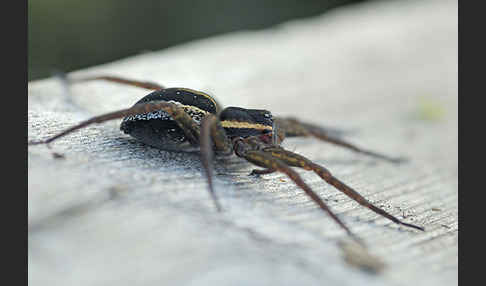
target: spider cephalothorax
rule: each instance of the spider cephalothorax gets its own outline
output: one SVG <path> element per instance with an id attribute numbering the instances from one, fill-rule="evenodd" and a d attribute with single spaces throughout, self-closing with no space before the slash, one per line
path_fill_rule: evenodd
<path id="1" fill-rule="evenodd" d="M 253 170 L 251 174 L 258 175 L 279 172 L 284 173 L 310 197 L 320 208 L 326 212 L 350 235 L 355 237 L 348 227 L 332 212 L 324 201 L 305 183 L 297 172 L 290 167 L 295 167 L 314 172 L 325 181 L 360 204 L 398 224 L 424 231 L 422 227 L 406 223 L 383 210 L 375 206 L 353 189 L 335 177 L 325 168 L 296 153 L 284 149 L 280 144 L 286 137 L 303 136 L 316 138 L 368 155 L 395 163 L 401 160 L 359 148 L 336 137 L 323 128 L 291 118 L 272 117 L 270 111 L 235 107 L 228 107 L 222 110 L 214 99 L 206 93 L 185 88 L 167 88 L 151 82 L 144 82 L 109 76 L 98 76 L 73 81 L 77 82 L 101 79 L 156 90 L 140 100 L 132 107 L 94 117 L 70 128 L 45 140 L 37 141 L 30 141 L 29 145 L 50 143 L 60 137 L 91 124 L 104 122 L 109 120 L 123 118 L 120 129 L 124 132 L 149 145 L 160 149 L 182 151 L 199 149 L 206 174 L 210 193 L 218 210 L 222 209 L 213 190 L 211 161 L 214 153 L 218 155 L 229 155 L 234 154 L 263 169 Z"/>

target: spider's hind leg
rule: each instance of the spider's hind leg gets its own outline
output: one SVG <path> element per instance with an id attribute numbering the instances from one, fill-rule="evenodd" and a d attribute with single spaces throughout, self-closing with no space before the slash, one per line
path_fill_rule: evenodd
<path id="1" fill-rule="evenodd" d="M 181 128 L 192 145 L 198 145 L 200 133 L 199 126 L 183 109 L 172 103 L 161 101 L 153 101 L 151 102 L 136 104 L 130 108 L 120 110 L 96 116 L 89 119 L 67 129 L 44 140 L 37 140 L 39 141 L 31 140 L 27 145 L 48 144 L 58 139 L 75 131 L 96 123 L 97 124 L 116 119 L 123 118 L 127 116 L 131 116 L 141 114 L 162 110 L 168 113 Z"/>
<path id="2" fill-rule="evenodd" d="M 76 78 L 69 78 L 68 81 L 70 83 L 78 83 L 97 80 L 103 80 L 111 82 L 115 82 L 121 84 L 139 87 L 151 90 L 160 90 L 165 88 L 165 87 L 159 84 L 153 82 L 143 81 L 134 80 L 116 76 L 106 75 L 100 75 L 98 76 L 92 76 Z"/>
<path id="3" fill-rule="evenodd" d="M 266 147 L 263 151 L 271 156 L 280 160 L 291 166 L 302 168 L 306 170 L 313 171 L 328 183 L 361 205 L 390 220 L 398 224 L 424 231 L 424 228 L 416 225 L 406 223 L 393 216 L 382 209 L 372 204 L 356 191 L 332 175 L 330 171 L 323 167 L 298 154 L 291 152 L 280 147 Z"/>
<path id="4" fill-rule="evenodd" d="M 320 140 L 328 142 L 351 150 L 355 152 L 381 159 L 394 163 L 402 163 L 406 161 L 406 158 L 396 157 L 392 157 L 372 151 L 363 149 L 343 140 L 332 134 L 336 132 L 334 132 L 318 126 L 311 124 L 302 122 L 294 118 L 284 118 L 278 117 L 274 119 L 286 137 L 314 137 Z"/>

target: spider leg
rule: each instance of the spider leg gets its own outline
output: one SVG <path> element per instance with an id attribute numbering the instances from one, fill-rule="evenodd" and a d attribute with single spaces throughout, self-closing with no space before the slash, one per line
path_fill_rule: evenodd
<path id="1" fill-rule="evenodd" d="M 206 175 L 210 194 L 218 211 L 222 210 L 221 206 L 215 194 L 212 180 L 213 174 L 212 162 L 213 156 L 213 147 L 216 152 L 228 155 L 232 153 L 232 144 L 216 116 L 208 113 L 201 122 L 200 145 L 201 159 Z"/>
<path id="2" fill-rule="evenodd" d="M 333 135 L 332 135 L 330 131 L 315 125 L 298 121 L 297 119 L 291 118 L 280 118 L 278 117 L 274 119 L 278 123 L 279 128 L 283 129 L 286 136 L 289 137 L 314 137 L 320 140 L 324 141 L 349 149 L 358 153 L 364 154 L 370 156 L 388 161 L 394 163 L 401 163 L 407 160 L 400 158 L 392 157 L 372 151 L 363 149 L 345 141 Z"/>
<path id="3" fill-rule="evenodd" d="M 165 87 L 156 83 L 152 82 L 144 81 L 139 81 L 120 77 L 116 76 L 105 75 L 101 75 L 99 76 L 94 76 L 71 79 L 69 79 L 70 84 L 71 83 L 78 83 L 97 80 L 103 80 L 128 85 L 139 87 L 152 90 L 157 90 L 164 89 Z"/>
<path id="4" fill-rule="evenodd" d="M 74 78 L 69 78 L 66 80 L 70 83 L 80 83 L 90 81 L 98 80 L 102 80 L 132 86 L 139 87 L 151 90 L 159 90 L 166 89 L 166 87 L 161 85 L 157 83 L 146 81 L 140 81 L 126 78 L 122 77 L 107 75 L 100 75 L 98 76 L 93 76 Z M 212 99 L 219 108 L 219 104 L 213 97 Z"/>
<path id="5" fill-rule="evenodd" d="M 353 238 L 360 243 L 364 244 L 333 212 L 321 198 L 305 183 L 298 173 L 283 161 L 269 153 L 261 150 L 252 150 L 250 146 L 243 142 L 245 140 L 238 140 L 235 144 L 235 153 L 239 156 L 256 165 L 264 168 L 281 172 L 285 174 L 298 186 L 323 210 L 328 213 L 335 222 L 341 227 Z"/>
<path id="6" fill-rule="evenodd" d="M 406 223 L 393 216 L 382 209 L 372 204 L 356 191 L 335 177 L 325 168 L 296 153 L 291 152 L 280 147 L 267 147 L 263 151 L 291 166 L 303 168 L 303 169 L 315 172 L 319 176 L 328 183 L 361 205 L 368 208 L 378 214 L 398 224 L 424 231 L 424 228 L 416 225 Z"/>
<path id="7" fill-rule="evenodd" d="M 132 115 L 142 114 L 160 110 L 162 110 L 168 113 L 184 132 L 189 141 L 194 145 L 198 145 L 200 133 L 199 126 L 183 109 L 172 103 L 161 101 L 154 101 L 145 103 L 137 104 L 130 108 L 116 111 L 93 117 L 67 129 L 45 140 L 33 141 L 29 141 L 28 145 L 47 144 L 61 137 L 92 124 L 99 123 Z"/>

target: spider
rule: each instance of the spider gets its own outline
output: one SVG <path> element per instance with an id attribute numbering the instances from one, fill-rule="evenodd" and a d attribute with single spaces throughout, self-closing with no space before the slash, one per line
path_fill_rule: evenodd
<path id="1" fill-rule="evenodd" d="M 315 173 L 328 183 L 361 205 L 398 224 L 423 231 L 423 227 L 404 222 L 371 203 L 356 191 L 338 179 L 327 169 L 298 154 L 285 149 L 279 144 L 287 137 L 311 137 L 347 148 L 353 151 L 395 163 L 401 162 L 402 158 L 395 158 L 362 149 L 330 134 L 328 130 L 293 118 L 273 117 L 269 111 L 236 107 L 221 108 L 214 98 L 203 92 L 185 88 L 167 88 L 156 83 L 140 81 L 114 76 L 102 75 L 69 80 L 74 83 L 96 80 L 102 80 L 154 90 L 131 107 L 93 117 L 44 140 L 36 141 L 29 141 L 29 145 L 48 144 L 61 137 L 92 124 L 123 118 L 120 128 L 123 132 L 150 146 L 164 150 L 177 151 L 199 150 L 207 181 L 209 193 L 218 212 L 223 210 L 214 191 L 212 179 L 213 175 L 211 165 L 214 156 L 228 156 L 234 154 L 261 168 L 253 170 L 250 175 L 261 175 L 277 172 L 283 172 L 299 187 L 349 235 L 356 240 L 361 241 L 334 213 L 320 197 L 309 187 L 292 167 L 297 167 Z"/>

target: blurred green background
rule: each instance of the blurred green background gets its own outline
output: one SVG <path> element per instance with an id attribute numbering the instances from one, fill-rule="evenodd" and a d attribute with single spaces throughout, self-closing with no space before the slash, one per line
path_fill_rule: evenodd
<path id="1" fill-rule="evenodd" d="M 105 0 L 93 1 L 71 0 L 28 0 L 28 79 L 31 80 L 50 76 L 57 71 L 66 72 L 111 61 L 150 50 L 158 50 L 181 43 L 218 34 L 247 29 L 262 29 L 288 20 L 318 15 L 336 7 L 362 1 L 350 0 L 282 0 L 278 1 L 262 0 L 219 1 L 215 0 L 175 1 L 153 0 L 136 1 L 132 0 Z"/>

